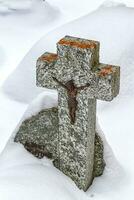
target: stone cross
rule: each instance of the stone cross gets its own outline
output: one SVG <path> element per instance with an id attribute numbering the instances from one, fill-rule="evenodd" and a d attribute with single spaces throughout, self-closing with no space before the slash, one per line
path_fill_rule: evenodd
<path id="1" fill-rule="evenodd" d="M 66 36 L 57 43 L 57 54 L 45 52 L 37 61 L 37 86 L 44 87 L 51 89 L 58 89 L 58 106 L 59 128 L 59 132 L 57 136 L 58 143 L 57 150 L 57 159 L 55 162 L 57 167 L 65 174 L 72 178 L 78 187 L 86 191 L 92 182 L 93 178 L 94 152 L 94 142 L 96 127 L 96 99 L 111 101 L 119 92 L 120 67 L 99 63 L 99 42 L 90 40 L 67 36 Z"/>

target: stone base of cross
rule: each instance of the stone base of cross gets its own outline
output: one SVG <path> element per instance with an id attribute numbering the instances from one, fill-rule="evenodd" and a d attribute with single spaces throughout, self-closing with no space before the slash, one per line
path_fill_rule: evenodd
<path id="1" fill-rule="evenodd" d="M 42 87 L 46 87 L 50 89 L 58 89 L 58 107 L 59 127 L 59 131 L 57 137 L 58 142 L 57 149 L 57 158 L 55 161 L 57 167 L 65 174 L 72 178 L 78 187 L 86 191 L 92 182 L 93 178 L 94 152 L 94 145 L 96 125 L 96 100 L 98 99 L 107 101 L 111 101 L 119 92 L 120 67 L 99 63 L 99 42 L 95 41 L 66 36 L 57 43 L 57 54 L 45 52 L 37 61 L 37 86 Z"/>

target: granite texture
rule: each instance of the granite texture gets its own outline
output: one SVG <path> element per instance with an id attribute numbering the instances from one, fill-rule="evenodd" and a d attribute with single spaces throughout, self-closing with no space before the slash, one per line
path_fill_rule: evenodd
<path id="1" fill-rule="evenodd" d="M 96 114 L 95 116 L 96 100 L 94 99 L 89 99 L 87 98 L 86 89 L 81 91 L 78 95 L 77 97 L 78 107 L 76 111 L 76 120 L 74 124 L 73 125 L 70 123 L 70 119 L 67 100 L 68 98 L 65 89 L 61 88 L 59 90 L 58 88 L 59 94 L 59 104 L 58 108 L 59 124 L 59 140 L 58 147 L 59 153 L 58 151 L 59 157 L 59 169 L 65 173 L 67 175 L 73 179 L 80 189 L 87 188 L 91 184 L 92 180 L 93 169 L 94 157 L 94 149 L 95 129 L 95 122 Z"/>
<path id="2" fill-rule="evenodd" d="M 45 52 L 37 61 L 36 69 L 37 75 L 37 86 L 41 87 L 45 87 L 58 90 L 58 110 L 59 126 L 57 148 L 57 158 L 54 165 L 59 168 L 64 173 L 73 179 L 77 186 L 85 191 L 86 191 L 92 182 L 94 176 L 93 167 L 99 164 L 99 154 L 97 154 L 96 159 L 94 159 L 95 151 L 101 151 L 101 146 L 97 147 L 98 142 L 95 142 L 96 113 L 96 100 L 98 99 L 107 101 L 111 101 L 119 92 L 120 70 L 119 66 L 115 66 L 99 63 L 99 52 L 100 44 L 96 41 L 73 37 L 66 36 L 57 43 L 57 54 Z M 99 169 L 95 174 L 102 174 Z M 79 88 L 83 88 L 82 90 L 75 90 Z M 87 84 L 89 87 L 84 88 Z M 100 142 L 99 137 L 96 137 Z M 72 85 L 69 85 L 71 81 Z M 96 149 L 94 145 L 94 144 L 96 144 Z"/>
<path id="3" fill-rule="evenodd" d="M 97 132 L 96 131 L 95 138 L 95 142 L 94 157 L 94 165 L 93 170 L 94 168 L 93 173 L 93 177 L 97 177 L 102 175 L 106 164 L 105 163 L 103 156 L 104 154 L 104 147 L 103 142 L 101 138 Z"/>
<path id="4" fill-rule="evenodd" d="M 23 144 L 27 150 L 28 150 L 36 156 L 40 158 L 44 156 L 51 157 L 56 159 L 57 154 L 57 150 L 58 132 L 59 128 L 58 119 L 58 115 L 57 108 L 49 108 L 51 109 L 47 109 L 43 110 L 36 115 L 22 122 L 22 123 L 16 136 L 15 137 L 15 142 L 19 142 Z"/>
<path id="5" fill-rule="evenodd" d="M 25 148 L 35 156 L 39 158 L 44 158 L 42 157 L 46 156 L 51 159 L 53 159 L 54 164 L 57 168 L 57 159 L 58 133 L 59 120 L 58 117 L 58 108 L 52 108 L 48 109 L 45 109 L 28 119 L 22 122 L 22 123 L 15 137 L 15 142 L 18 142 L 24 145 Z M 103 142 L 97 132 L 95 135 L 95 142 L 94 157 L 93 176 L 95 177 L 100 176 L 103 172 L 105 165 L 105 163 L 103 159 L 103 151 L 104 147 L 103 146 Z M 77 161 L 77 155 L 74 155 Z"/>

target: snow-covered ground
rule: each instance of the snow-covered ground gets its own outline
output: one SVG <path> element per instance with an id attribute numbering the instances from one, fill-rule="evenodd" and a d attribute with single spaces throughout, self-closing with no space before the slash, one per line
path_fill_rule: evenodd
<path id="1" fill-rule="evenodd" d="M 99 197 L 100 195 L 100 189 L 101 191 L 101 196 L 104 191 L 108 193 L 104 196 L 106 197 L 110 194 L 111 186 L 117 192 L 120 188 L 120 181 L 124 187 L 125 174 L 123 169 L 117 161 L 114 156 L 111 149 L 106 140 L 100 128 L 97 123 L 97 130 L 103 139 L 104 144 L 105 148 L 105 154 L 104 158 L 107 164 L 104 175 L 100 178 L 96 178 L 92 187 L 85 193 L 77 188 L 73 181 L 64 175 L 58 170 L 54 168 L 50 160 L 45 158 L 40 160 L 34 157 L 24 149 L 22 145 L 13 143 L 13 139 L 20 125 L 18 125 L 12 135 L 5 149 L 2 153 L 0 157 L 0 193 L 2 199 L 14 199 L 17 192 L 17 199 L 19 195 L 20 200 L 26 199 L 30 199 L 34 200 L 39 199 L 45 197 L 45 199 L 53 199 L 62 200 L 63 198 L 66 200 L 83 200 L 92 199 L 93 196 L 98 199 L 103 199 Z M 19 123 L 25 119 L 45 108 L 52 107 L 57 105 L 57 92 L 44 92 L 39 95 L 30 105 L 25 114 Z M 27 174 L 27 176 L 24 175 Z M 16 191 L 16 193 L 13 192 Z"/>
<path id="2" fill-rule="evenodd" d="M 0 156 L 0 199 L 5 200 L 17 200 L 55 199 L 59 200 L 63 199 L 71 200 L 78 199 L 83 200 L 90 199 L 101 200 L 99 199 L 120 200 L 133 199 L 134 195 L 133 187 L 134 183 L 134 172 L 133 168 L 134 164 L 133 155 L 134 150 L 133 139 L 134 99 L 134 26 L 134 8 L 126 7 L 124 3 L 134 6 L 132 1 L 123 1 L 119 4 L 116 2 L 108 2 L 100 6 L 103 1 L 94 0 L 92 3 L 88 0 L 79 1 L 65 0 L 52 0 L 45 2 L 38 0 L 24 0 L 26 4 L 21 6 L 17 0 L 0 0 L 0 7 L 1 36 L 0 47 L 0 72 L 1 76 L 0 79 L 1 83 L 12 72 L 3 85 L 0 91 L 0 151 L 3 151 Z M 103 176 L 99 178 L 96 178 L 91 188 L 85 193 L 77 189 L 73 182 L 52 166 L 51 162 L 48 159 L 38 160 L 24 150 L 23 146 L 12 143 L 12 137 L 9 139 L 21 119 L 23 114 L 28 107 L 25 117 L 35 113 L 50 102 L 53 104 L 53 101 L 46 100 L 46 95 L 54 96 L 57 92 L 36 88 L 35 81 L 35 64 L 37 57 L 41 55 L 44 51 L 56 51 L 56 42 L 65 35 L 71 35 L 99 40 L 101 44 L 100 60 L 105 63 L 109 63 L 121 66 L 121 86 L 120 95 L 112 102 L 98 102 L 98 108 L 97 110 L 99 122 L 108 141 L 114 152 L 114 156 L 111 151 L 105 147 L 105 154 L 107 163 L 107 167 Z M 44 95 L 40 97 L 40 93 L 45 91 Z M 18 64 L 23 57 L 22 63 Z M 76 18 L 77 20 L 70 22 Z M 43 38 L 38 41 L 41 36 Z M 33 100 L 38 96 L 37 100 Z M 33 46 L 36 41 L 38 42 Z"/>

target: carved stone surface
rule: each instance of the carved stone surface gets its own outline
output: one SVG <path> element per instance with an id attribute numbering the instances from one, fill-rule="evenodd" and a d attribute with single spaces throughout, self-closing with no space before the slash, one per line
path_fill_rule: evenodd
<path id="1" fill-rule="evenodd" d="M 93 178 L 94 154 L 94 148 L 96 120 L 96 99 L 111 101 L 118 94 L 119 90 L 120 68 L 117 66 L 108 65 L 99 63 L 99 42 L 95 41 L 72 37 L 66 36 L 57 43 L 57 54 L 47 53 L 43 54 L 37 61 L 37 86 L 41 87 L 45 87 L 58 90 L 58 107 L 59 127 L 57 153 L 57 165 L 60 170 L 67 175 L 73 179 L 79 188 L 86 191 L 89 186 L 92 182 Z M 73 82 L 75 88 L 83 87 L 88 84 L 90 86 L 78 92 L 76 99 L 77 105 L 77 110 L 75 107 L 75 121 L 72 122 L 70 115 L 69 107 L 68 102 L 68 92 L 60 83 L 64 85 L 70 81 L 74 81 Z"/>
<path id="2" fill-rule="evenodd" d="M 45 156 L 54 160 L 54 163 L 56 163 L 57 157 L 56 151 L 58 139 L 57 140 L 58 132 L 58 109 L 56 108 L 49 108 L 51 109 L 47 109 L 43 110 L 30 118 L 24 121 L 21 125 L 17 133 L 15 138 L 15 142 L 19 142 L 23 144 L 26 149 L 34 155 L 39 158 L 43 158 Z M 104 146 L 103 148 L 103 143 L 99 135 L 96 132 L 95 137 L 95 142 L 94 163 L 94 168 L 93 173 L 95 177 L 100 176 L 103 172 L 105 164 L 103 158 L 103 152 Z"/>

